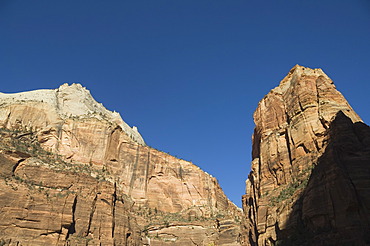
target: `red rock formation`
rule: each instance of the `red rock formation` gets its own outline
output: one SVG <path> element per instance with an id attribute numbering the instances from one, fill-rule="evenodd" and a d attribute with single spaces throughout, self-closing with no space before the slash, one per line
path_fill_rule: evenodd
<path id="1" fill-rule="evenodd" d="M 136 128 L 129 127 L 118 114 L 109 111 L 95 101 L 87 90 L 75 84 L 70 86 L 64 85 L 55 90 L 44 90 L 13 94 L 0 94 L 0 124 L 3 137 L 0 142 L 0 169 L 2 173 L 0 181 L 0 216 L 7 219 L 0 220 L 0 240 L 11 245 L 86 245 L 162 245 L 171 244 L 182 245 L 201 244 L 239 245 L 239 226 L 240 210 L 225 196 L 216 179 L 191 163 L 174 157 L 145 145 L 144 141 Z"/>
<path id="2" fill-rule="evenodd" d="M 243 197 L 243 207 L 245 215 L 244 232 L 244 244 L 249 245 L 336 245 L 344 243 L 348 245 L 364 245 L 366 240 L 365 232 L 369 230 L 370 203 L 368 198 L 370 194 L 369 138 L 370 132 L 342 95 L 336 89 L 333 83 L 321 69 L 310 69 L 296 65 L 281 82 L 279 86 L 269 92 L 260 102 L 254 116 L 256 126 L 253 138 L 252 169 L 246 184 L 246 193 Z"/>

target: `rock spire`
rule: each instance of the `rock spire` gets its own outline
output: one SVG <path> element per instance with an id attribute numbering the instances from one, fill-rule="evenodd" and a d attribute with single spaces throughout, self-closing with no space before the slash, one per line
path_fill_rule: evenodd
<path id="1" fill-rule="evenodd" d="M 312 69 L 296 65 L 281 82 L 279 86 L 273 89 L 260 101 L 254 114 L 255 128 L 253 136 L 252 167 L 246 183 L 246 193 L 243 197 L 243 207 L 245 216 L 244 231 L 245 245 L 333 245 L 340 242 L 347 242 L 362 246 L 365 241 L 365 230 L 369 230 L 369 204 L 370 187 L 367 183 L 370 179 L 369 164 L 369 130 L 335 86 L 330 78 L 320 69 Z"/>

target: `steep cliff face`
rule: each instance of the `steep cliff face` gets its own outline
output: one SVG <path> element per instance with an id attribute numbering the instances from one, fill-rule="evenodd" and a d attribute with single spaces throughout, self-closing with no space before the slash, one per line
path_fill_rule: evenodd
<path id="1" fill-rule="evenodd" d="M 216 179 L 191 163 L 174 157 L 147 146 L 135 127 L 131 128 L 122 120 L 118 113 L 110 112 L 94 100 L 86 89 L 76 83 L 70 86 L 66 84 L 55 90 L 43 90 L 13 94 L 0 94 L 0 123 L 2 136 L 0 154 L 1 172 L 0 187 L 0 216 L 7 219 L 0 220 L 0 239 L 11 245 L 77 245 L 81 244 L 96 245 L 173 245 L 205 245 L 209 244 L 232 245 L 239 245 L 241 211 L 225 196 Z"/>
<path id="2" fill-rule="evenodd" d="M 340 242 L 352 245 L 363 245 L 366 241 L 366 231 L 369 232 L 369 223 L 370 205 L 369 201 L 370 189 L 369 183 L 370 177 L 369 152 L 370 148 L 369 129 L 349 105 L 343 96 L 336 89 L 333 83 L 321 69 L 311 69 L 296 65 L 281 82 L 279 86 L 269 92 L 260 102 L 254 116 L 256 126 L 253 137 L 252 167 L 246 185 L 246 193 L 243 197 L 243 207 L 245 216 L 244 231 L 244 241 L 246 245 L 336 245 Z"/>

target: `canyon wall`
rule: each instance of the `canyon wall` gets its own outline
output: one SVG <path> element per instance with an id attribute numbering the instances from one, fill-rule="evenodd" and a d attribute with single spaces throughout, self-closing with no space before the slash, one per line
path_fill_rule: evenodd
<path id="1" fill-rule="evenodd" d="M 245 218 L 243 226 L 243 240 L 245 245 L 364 245 L 369 243 L 370 187 L 370 128 L 364 124 L 326 74 L 320 69 L 311 69 L 296 65 L 280 83 L 280 85 L 272 90 L 260 101 L 254 114 L 255 128 L 253 136 L 252 167 L 246 183 L 246 193 L 243 197 L 243 207 Z"/>
<path id="2" fill-rule="evenodd" d="M 129 245 L 240 245 L 240 228 L 241 210 L 226 198 L 216 179 L 190 162 L 177 158 L 146 145 L 136 127 L 131 128 L 122 120 L 119 114 L 108 110 L 94 100 L 88 91 L 79 84 L 65 85 L 55 90 L 41 90 L 12 94 L 0 94 L 0 123 L 2 136 L 0 154 L 1 173 L 0 216 L 7 219 L 0 220 L 0 240 L 7 245 Z"/>
<path id="3" fill-rule="evenodd" d="M 253 136 L 252 167 L 246 183 L 246 193 L 243 197 L 243 213 L 225 196 L 216 179 L 190 162 L 177 158 L 148 146 L 136 128 L 126 124 L 118 113 L 109 111 L 93 99 L 88 90 L 77 84 L 62 86 L 54 90 L 41 90 L 11 94 L 0 93 L 0 245 L 230 245 L 370 245 L 370 128 L 364 124 L 326 74 L 320 69 L 311 69 L 296 65 L 283 80 L 260 101 L 254 114 L 255 128 Z"/>

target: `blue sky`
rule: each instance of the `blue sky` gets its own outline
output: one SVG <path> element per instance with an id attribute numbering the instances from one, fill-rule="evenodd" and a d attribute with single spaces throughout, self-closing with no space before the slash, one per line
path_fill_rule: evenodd
<path id="1" fill-rule="evenodd" d="M 71 0 L 61 1 L 39 0 L 30 1 L 12 0 L 0 0 L 0 92 L 14 92 L 44 88 L 56 88 L 63 83 L 79 82 L 89 89 L 96 99 L 109 109 L 119 111 L 127 123 L 138 127 L 148 145 L 193 162 L 217 178 L 228 197 L 240 207 L 251 160 L 251 137 L 254 125 L 252 115 L 260 99 L 282 79 L 295 64 L 316 68 L 320 67 L 334 80 L 335 84 L 366 123 L 370 122 L 369 108 L 370 100 L 370 4 L 368 0 L 256 1 L 243 0 L 221 1 L 217 0 L 157 1 L 115 1 Z"/>

